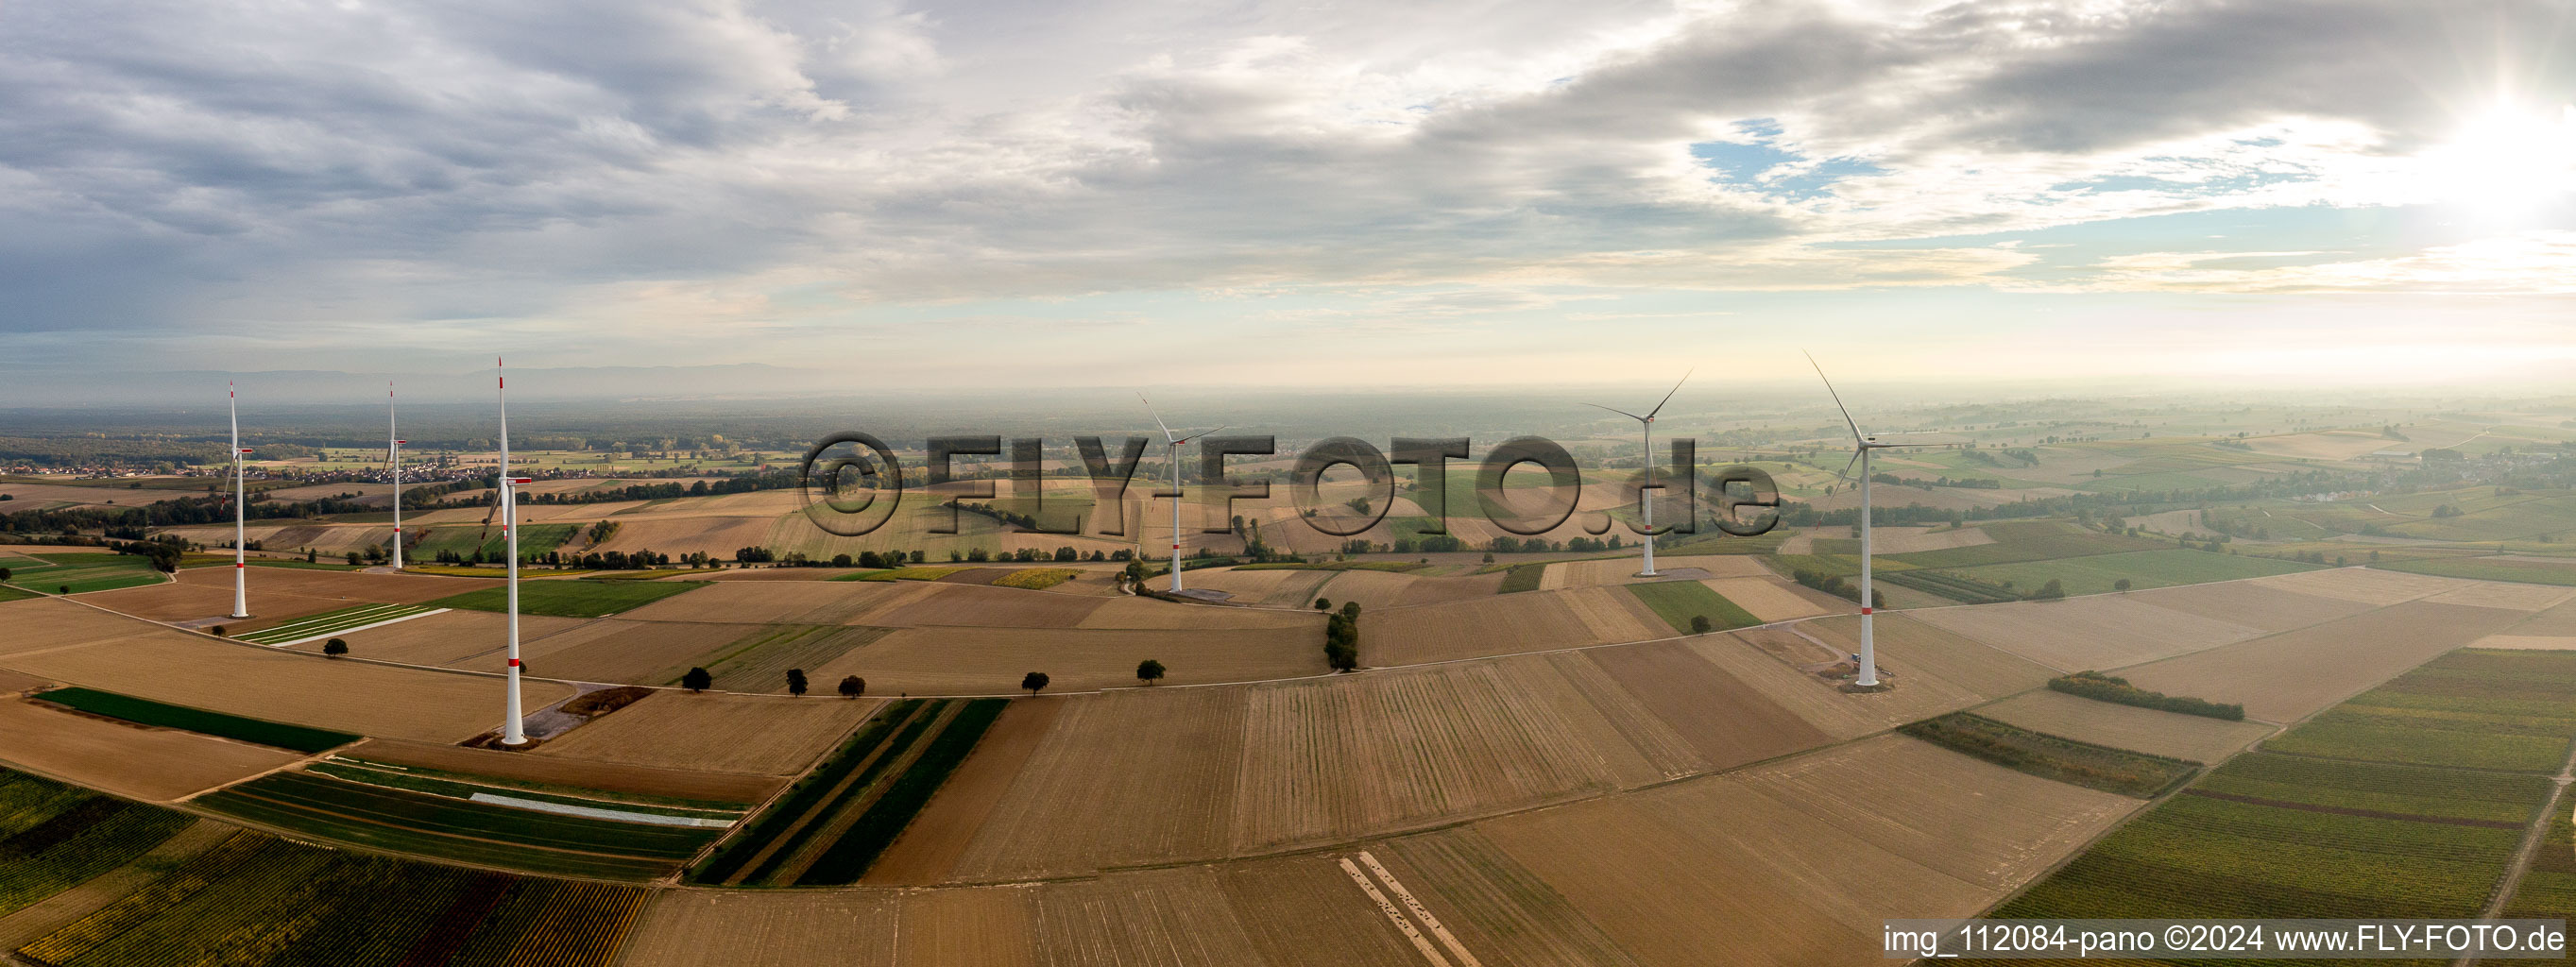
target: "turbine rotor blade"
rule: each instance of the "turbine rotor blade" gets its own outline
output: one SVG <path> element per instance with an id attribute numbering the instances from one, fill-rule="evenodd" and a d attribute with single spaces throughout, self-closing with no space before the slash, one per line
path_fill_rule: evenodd
<path id="1" fill-rule="evenodd" d="M 1138 394 L 1141 401 L 1147 408 L 1157 423 L 1158 427 L 1166 437 L 1168 443 L 1174 443 L 1173 434 L 1167 424 L 1160 420 L 1159 415 L 1151 406 L 1150 401 L 1139 390 Z"/>
<path id="2" fill-rule="evenodd" d="M 1847 424 L 1854 435 L 1856 442 L 1866 444 L 1867 440 L 1858 429 L 1847 408 L 1839 398 L 1838 393 L 1823 372 L 1820 365 L 1814 359 L 1811 353 L 1807 353 L 1802 350 L 1818 373 L 1820 378 L 1824 382 L 1837 405 L 1838 410 L 1845 416 Z"/>
<path id="3" fill-rule="evenodd" d="M 1656 406 L 1650 410 L 1644 419 L 1650 421 L 1657 415 L 1664 406 L 1695 371 L 1695 366 L 1685 372 L 1685 374 Z"/>
<path id="4" fill-rule="evenodd" d="M 1183 443 L 1187 442 L 1214 434 L 1230 427 L 1230 425 L 1219 425 L 1221 426 L 1190 436 L 1181 438 L 1174 443 Z"/>
<path id="5" fill-rule="evenodd" d="M 1860 458 L 1862 450 L 1855 449 L 1851 459 L 1842 470 L 1837 472 L 1838 480 L 1847 482 L 1850 478 L 1848 473 Z"/>
<path id="6" fill-rule="evenodd" d="M 1644 423 L 1648 418 L 1639 416 L 1635 414 L 1625 411 L 1599 404 L 1592 403 L 1584 404 L 1594 406 Z"/>

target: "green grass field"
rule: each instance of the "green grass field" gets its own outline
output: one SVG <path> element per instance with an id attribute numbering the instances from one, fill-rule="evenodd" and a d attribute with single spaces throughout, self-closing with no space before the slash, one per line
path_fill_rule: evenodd
<path id="1" fill-rule="evenodd" d="M 284 645 L 310 638 L 325 636 L 352 629 L 427 613 L 437 610 L 428 606 L 399 604 L 369 604 L 302 618 L 272 627 L 235 635 L 236 640 L 265 645 Z"/>
<path id="2" fill-rule="evenodd" d="M 23 560 L 6 563 L 13 573 L 9 583 L 22 589 L 46 594 L 67 593 L 61 590 L 67 586 L 71 595 L 161 583 L 165 578 L 144 556 L 125 554 L 36 553 Z"/>
<path id="3" fill-rule="evenodd" d="M 706 585 L 704 581 L 605 581 L 573 579 L 569 580 L 523 581 L 520 586 L 520 612 L 526 614 L 589 618 L 607 617 Z M 508 607 L 504 588 L 486 588 L 424 603 L 425 607 L 503 612 Z"/>
<path id="4" fill-rule="evenodd" d="M 1910 724 L 1899 730 L 1910 736 L 2040 777 L 2138 798 L 2151 798 L 2189 778 L 2198 770 L 2194 763 L 2087 743 L 2028 730 L 1984 717 L 1962 712 Z"/>
<path id="5" fill-rule="evenodd" d="M 40 692 L 36 698 L 89 713 L 149 725 L 190 731 L 308 753 L 320 752 L 359 740 L 357 735 L 305 727 L 156 702 L 132 697 L 74 687 Z"/>
<path id="6" fill-rule="evenodd" d="M 651 879 L 672 872 L 722 832 L 716 828 L 631 823 L 557 814 L 475 802 L 297 772 L 275 774 L 200 797 L 195 802 L 217 812 L 308 836 L 414 855 L 537 873 L 617 879 Z"/>
<path id="7" fill-rule="evenodd" d="M 2543 801 L 2576 723 L 2576 652 L 2455 650 L 2264 743 L 2263 751 L 2240 756 L 2107 837 L 1996 912 L 1998 917 L 2469 917 L 2477 914 L 2505 872 Z M 2570 881 L 2542 878 L 2534 896 L 2556 896 Z M 2513 710 L 2547 713 L 2527 726 Z M 2392 713 L 2409 728 L 2389 728 Z"/>
<path id="8" fill-rule="evenodd" d="M 2025 595 L 2038 589 L 2051 579 L 2058 579 L 2068 594 L 2092 594 L 2112 591 L 2120 579 L 2130 580 L 2132 590 L 2240 579 L 2320 569 L 2320 565 L 2168 547 L 2162 549 L 1974 567 L 1943 572 L 1999 587 L 2010 581 L 2010 589 Z"/>
<path id="9" fill-rule="evenodd" d="M 41 594 L 6 585 L 0 585 L 0 602 L 4 602 L 42 597 Z"/>
<path id="10" fill-rule="evenodd" d="M 1762 624 L 1761 620 L 1699 581 L 1676 580 L 1629 584 L 1625 586 L 1679 634 L 1693 634 L 1692 623 L 1694 617 L 1707 617 L 1714 631 Z"/>
<path id="11" fill-rule="evenodd" d="M 2546 561 L 2489 557 L 2431 558 L 2381 563 L 2372 566 L 2380 569 L 2458 578 L 2567 586 L 2576 586 L 2576 561 Z"/>
<path id="12" fill-rule="evenodd" d="M 1536 590 L 1543 580 L 1546 564 L 1522 564 L 1509 566 L 1504 578 L 1497 588 L 1497 593 L 1512 593 Z"/>

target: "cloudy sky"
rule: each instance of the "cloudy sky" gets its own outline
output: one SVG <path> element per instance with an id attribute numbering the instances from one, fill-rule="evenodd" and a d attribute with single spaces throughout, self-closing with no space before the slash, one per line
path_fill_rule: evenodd
<path id="1" fill-rule="evenodd" d="M 0 10 L 0 374 L 9 366 L 464 371 L 502 350 L 529 366 L 755 363 L 849 369 L 894 383 L 1056 384 L 1585 382 L 1681 368 L 1779 370 L 1805 345 L 1856 377 L 2065 374 L 2334 374 L 2366 379 L 2576 368 L 2576 0 L 2082 0 L 1637 3 L 837 2 L 24 0 Z"/>

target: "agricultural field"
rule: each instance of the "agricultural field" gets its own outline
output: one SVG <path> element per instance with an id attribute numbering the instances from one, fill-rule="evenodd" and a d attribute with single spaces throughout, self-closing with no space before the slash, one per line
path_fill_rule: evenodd
<path id="1" fill-rule="evenodd" d="M 10 697 L 0 698 L 0 762 L 132 799 L 167 802 L 292 763 L 301 755 L 169 729 L 146 729 Z"/>
<path id="2" fill-rule="evenodd" d="M 1883 736 L 1727 774 L 1479 822 L 1471 828 L 1516 868 L 1591 923 L 1639 964 L 1744 963 L 1780 965 L 1875 962 L 1881 918 L 1891 908 L 1932 916 L 1969 916 L 2000 898 L 2137 807 L 2137 800 L 2033 777 L 1900 736 Z"/>
<path id="3" fill-rule="evenodd" d="M 359 740 L 360 736 L 184 707 L 82 688 L 74 687 L 43 691 L 34 696 L 41 701 L 92 714 L 152 726 L 184 730 L 300 752 L 317 753 Z"/>
<path id="4" fill-rule="evenodd" d="M 2529 745 L 2520 721 L 2497 713 L 2506 706 L 2566 708 L 2576 695 L 2576 654 L 2464 650 L 2444 655 L 2231 761 L 2116 833 L 1996 912 L 2004 917 L 2469 917 L 2478 914 L 2502 880 L 2550 791 L 2576 720 L 2557 716 L 2556 757 L 2494 758 L 2489 769 L 2436 761 L 2440 750 L 2460 748 L 2459 736 L 2491 733 L 2511 749 Z M 2449 734 L 2372 746 L 2352 741 L 2354 731 L 2394 706 Z M 2300 750 L 2332 750 L 2340 757 L 2320 757 Z"/>
<path id="5" fill-rule="evenodd" d="M 2104 595 L 2049 602 L 2029 602 L 1910 611 L 1907 617 L 1961 634 L 2062 671 L 2115 668 L 2255 638 L 2265 634 L 2265 629 L 2226 622 L 2189 609 L 2154 605 L 2155 598 L 2137 595 Z"/>
<path id="6" fill-rule="evenodd" d="M 519 591 L 519 611 L 525 614 L 588 618 L 600 618 L 622 613 L 704 586 L 707 582 L 675 581 L 619 581 L 580 578 L 569 580 L 522 582 Z M 503 612 L 508 607 L 505 589 L 489 588 L 425 602 L 429 607 Z"/>
<path id="7" fill-rule="evenodd" d="M 1962 569 L 1992 565 L 2172 548 L 2171 542 L 2114 534 L 2084 531 L 2057 521 L 1986 525 L 1984 530 L 1995 538 L 1994 542 L 1910 553 L 1886 554 L 1881 559 L 1912 568 Z"/>
<path id="8" fill-rule="evenodd" d="M 497 727 L 501 704 L 498 684 L 492 679 L 358 662 L 332 662 L 309 655 L 214 641 L 62 602 L 32 601 L 7 604 L 13 616 L 52 626 L 53 631 L 33 640 L 65 643 L 39 649 L 10 652 L 0 643 L 0 667 L 57 681 L 154 702 L 338 732 L 437 742 L 458 742 Z M 530 708 L 540 708 L 573 694 L 568 686 L 532 680 L 522 687 Z M 74 609 L 78 614 L 44 612 L 48 606 Z"/>
<path id="9" fill-rule="evenodd" d="M 2003 587 L 2026 594 L 2039 589 L 2050 580 L 2058 580 L 2068 595 L 2090 595 L 2114 591 L 2118 581 L 2127 580 L 2130 588 L 2142 589 L 2270 576 L 2318 569 L 2318 564 L 2169 548 L 1963 568 L 1943 572 L 1984 584 Z"/>
<path id="10" fill-rule="evenodd" d="M 255 644 L 289 646 L 438 613 L 441 609 L 422 605 L 378 604 L 338 610 L 236 634 L 234 639 Z"/>
<path id="11" fill-rule="evenodd" d="M 2570 809 L 2554 808 L 2548 812 L 2547 826 L 2528 867 L 2501 912 L 2503 917 L 2563 919 L 2576 909 L 2576 823 L 2571 823 Z"/>
<path id="12" fill-rule="evenodd" d="M 2465 650 L 2445 656 L 2342 703 L 2264 745 L 2266 751 L 2415 764 L 2545 772 L 2567 759 L 2570 739 L 2576 737 L 2576 708 L 2567 701 L 2576 694 L 2576 653 Z"/>
<path id="13" fill-rule="evenodd" d="M 1249 701 L 1243 688 L 1139 689 L 1040 701 L 1066 702 L 1025 768 L 956 862 L 954 877 L 969 881 L 1083 873 L 1106 867 L 1220 857 L 1228 850 Z"/>
<path id="14" fill-rule="evenodd" d="M 689 873 L 691 882 L 731 885 L 843 885 L 855 883 L 900 835 L 975 747 L 1008 703 L 1001 699 L 903 700 L 891 704 L 753 823 L 743 826 Z"/>
<path id="15" fill-rule="evenodd" d="M 1662 581 L 1626 585 L 1628 589 L 1678 634 L 1701 633 L 1694 625 L 1696 620 L 1705 619 L 1713 631 L 1752 626 L 1763 621 L 1700 581 Z"/>
<path id="16" fill-rule="evenodd" d="M 868 716 L 877 703 L 829 697 L 788 698 L 662 691 L 542 744 L 533 755 L 668 768 L 761 775 L 787 775 L 801 770 Z"/>
<path id="17" fill-rule="evenodd" d="M 152 567 L 149 558 L 140 555 L 67 553 L 38 553 L 23 555 L 13 554 L 0 559 L 0 565 L 12 571 L 9 584 L 25 591 L 52 594 L 62 593 L 79 594 L 163 583 L 169 578 Z"/>
<path id="18" fill-rule="evenodd" d="M 281 831 L 298 838 L 329 840 L 401 854 L 530 873 L 608 879 L 649 880 L 674 871 L 720 834 L 719 828 L 601 819 L 415 791 L 305 771 L 277 773 L 199 797 L 197 805 L 227 817 Z"/>
<path id="19" fill-rule="evenodd" d="M 1911 724 L 1899 730 L 1908 736 L 2039 777 L 2142 799 L 2151 799 L 2197 773 L 2193 763 L 2044 734 L 1984 716 L 1963 712 Z"/>
<path id="20" fill-rule="evenodd" d="M 1979 708 L 1976 714 L 2023 728 L 2078 741 L 2206 764 L 2223 761 L 2276 730 L 2260 722 L 2237 722 L 2097 701 L 2043 688 Z"/>
<path id="21" fill-rule="evenodd" d="M 2433 558 L 2377 564 L 2372 566 L 2380 569 L 2475 580 L 2517 582 L 2565 586 L 2576 586 L 2576 561 L 2552 558 L 2492 556 L 2488 557 Z"/>
<path id="22" fill-rule="evenodd" d="M 2341 701 L 2443 653 L 2498 632 L 2522 619 L 2522 611 L 2414 601 L 2302 628 L 2123 669 L 2118 674 L 2144 689 L 2244 706 L 2248 717 L 2275 722 L 2294 721 Z"/>
<path id="23" fill-rule="evenodd" d="M 759 628 L 708 656 L 705 666 L 713 677 L 713 688 L 726 691 L 786 692 L 785 671 L 802 668 L 812 675 L 833 660 L 884 637 L 891 629 L 860 626 L 774 625 Z M 814 689 L 828 694 L 838 680 L 815 680 Z M 677 684 L 677 675 L 656 684 Z"/>

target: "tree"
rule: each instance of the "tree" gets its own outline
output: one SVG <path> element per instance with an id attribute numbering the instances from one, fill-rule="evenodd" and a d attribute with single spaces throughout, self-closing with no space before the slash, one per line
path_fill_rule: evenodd
<path id="1" fill-rule="evenodd" d="M 2132 581 L 2128 578 L 2125 577 L 2115 580 L 2113 587 L 2115 591 L 2125 591 L 2130 590 L 2132 586 Z"/>
<path id="2" fill-rule="evenodd" d="M 1327 598 L 1318 597 L 1314 604 L 1315 609 L 1319 611 L 1327 611 L 1331 610 L 1331 603 Z"/>
<path id="3" fill-rule="evenodd" d="M 12 573 L 10 569 L 5 567 L 0 567 L 0 582 L 4 582 L 10 579 Z"/>
<path id="4" fill-rule="evenodd" d="M 1019 686 L 1030 692 L 1033 697 L 1040 691 L 1047 687 L 1050 680 L 1048 675 L 1042 672 L 1032 671 L 1026 674 Z"/>
<path id="5" fill-rule="evenodd" d="M 220 625 L 216 625 L 209 629 L 210 633 L 218 637 L 227 637 L 227 627 Z"/>
<path id="6" fill-rule="evenodd" d="M 839 694 L 848 699 L 855 699 L 863 695 L 865 688 L 864 679 L 855 675 L 846 676 L 838 685 Z"/>
<path id="7" fill-rule="evenodd" d="M 335 658 L 348 653 L 348 646 L 344 639 L 334 637 L 327 640 L 321 652 L 328 657 Z"/>
<path id="8" fill-rule="evenodd" d="M 62 595 L 67 595 L 71 593 L 70 587 L 66 584 L 64 585 L 58 585 L 58 593 Z"/>
<path id="9" fill-rule="evenodd" d="M 2053 578 L 2044 584 L 2042 588 L 2032 594 L 2030 599 L 2037 600 L 2058 600 L 2065 597 L 2065 592 L 2059 579 Z"/>
<path id="10" fill-rule="evenodd" d="M 702 692 L 712 685 L 712 676 L 703 667 L 692 667 L 681 679 L 682 686 L 693 693 Z"/>
<path id="11" fill-rule="evenodd" d="M 307 547 L 306 563 L 318 563 L 318 549 Z"/>
<path id="12" fill-rule="evenodd" d="M 1147 659 L 1140 663 L 1137 669 L 1136 677 L 1150 685 L 1165 676 L 1166 669 L 1164 665 L 1157 660 Z"/>
<path id="13" fill-rule="evenodd" d="M 791 668 L 784 674 L 791 696 L 800 697 L 808 690 L 808 682 L 806 674 L 802 668 Z"/>
<path id="14" fill-rule="evenodd" d="M 1705 634 L 1711 631 L 1713 626 L 1709 618 L 1705 615 L 1694 615 L 1691 620 L 1690 625 L 1693 634 Z"/>

